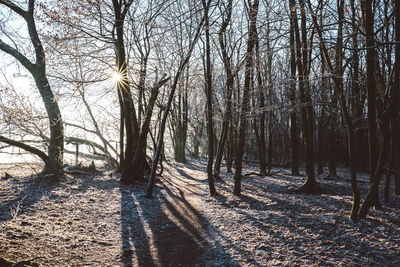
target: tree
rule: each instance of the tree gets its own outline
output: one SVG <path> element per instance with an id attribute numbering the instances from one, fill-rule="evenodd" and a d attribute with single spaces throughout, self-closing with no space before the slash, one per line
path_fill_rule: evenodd
<path id="1" fill-rule="evenodd" d="M 211 70 L 210 47 L 210 30 L 209 15 L 209 11 L 211 0 L 209 0 L 206 4 L 206 0 L 202 0 L 204 11 L 205 30 L 206 44 L 205 51 L 206 57 L 205 82 L 206 86 L 207 106 L 206 112 L 207 124 L 208 148 L 208 161 L 207 168 L 208 182 L 211 196 L 217 195 L 216 193 L 212 171 L 214 151 L 213 152 L 214 147 L 213 120 L 212 97 L 212 77 Z"/>
<path id="2" fill-rule="evenodd" d="M 291 175 L 299 175 L 299 171 L 298 146 L 297 121 L 296 102 L 296 58 L 295 35 L 295 29 L 294 25 L 295 21 L 293 20 L 295 19 L 294 12 L 295 4 L 293 1 L 289 0 L 290 16 L 290 121 L 291 129 L 290 127 L 291 147 Z"/>
<path id="3" fill-rule="evenodd" d="M 153 161 L 150 174 L 148 180 L 146 191 L 146 197 L 151 198 L 153 192 L 156 172 L 163 144 L 164 138 L 164 134 L 167 120 L 169 111 L 171 106 L 181 73 L 182 73 L 186 65 L 189 61 L 195 46 L 200 36 L 201 31 L 206 16 L 203 16 L 196 29 L 193 39 L 190 40 L 187 52 L 180 63 L 174 77 L 168 97 L 167 102 L 165 106 L 160 124 L 156 150 L 153 157 Z"/>
<path id="4" fill-rule="evenodd" d="M 222 127 L 218 145 L 217 149 L 216 158 L 214 166 L 213 176 L 216 181 L 221 179 L 219 175 L 225 143 L 228 136 L 229 126 L 231 121 L 232 97 L 233 88 L 234 82 L 234 76 L 231 65 L 231 59 L 227 52 L 226 37 L 226 31 L 231 21 L 232 11 L 232 0 L 229 0 L 226 9 L 226 16 L 224 16 L 218 35 L 218 39 L 221 50 L 222 58 L 225 72 L 226 76 L 226 89 L 225 108 L 222 121 Z"/>
<path id="5" fill-rule="evenodd" d="M 345 122 L 347 130 L 348 145 L 349 165 L 350 172 L 351 178 L 351 185 L 353 197 L 353 201 L 351 213 L 350 217 L 353 221 L 357 221 L 359 217 L 358 214 L 360 206 L 360 194 L 358 189 L 357 182 L 355 163 L 356 156 L 355 151 L 355 131 L 353 122 L 349 111 L 342 84 L 336 76 L 331 76 L 334 86 L 336 92 L 337 92 L 341 109 L 342 116 Z M 329 72 L 334 73 L 334 68 L 332 63 L 331 58 L 323 38 L 321 27 L 313 10 L 310 0 L 307 1 L 310 12 L 311 12 L 312 16 L 312 20 L 317 32 L 322 52 L 323 59 L 327 68 Z"/>
<path id="6" fill-rule="evenodd" d="M 304 2 L 303 0 L 299 0 L 301 19 L 301 38 L 299 27 L 297 21 L 297 9 L 294 1 L 290 2 L 291 17 L 292 15 L 296 42 L 296 61 L 299 77 L 299 89 L 301 105 L 301 114 L 305 145 L 306 161 L 306 181 L 298 190 L 298 192 L 316 194 L 320 194 L 321 190 L 315 178 L 314 168 L 313 143 L 313 107 L 311 101 L 309 78 L 309 73 L 310 69 L 309 64 L 309 56 L 308 52 L 307 41 L 306 20 L 306 16 Z"/>
<path id="7" fill-rule="evenodd" d="M 47 154 L 36 149 L 30 147 L 17 141 L 9 140 L 3 136 L 0 141 L 22 148 L 39 156 L 44 161 L 45 165 L 43 172 L 49 174 L 53 174 L 57 176 L 63 173 L 64 134 L 63 125 L 63 121 L 56 97 L 52 90 L 46 75 L 46 55 L 37 31 L 34 14 L 35 8 L 35 0 L 29 0 L 27 11 L 10 1 L 6 0 L 1 0 L 0 4 L 8 8 L 18 15 L 23 18 L 27 26 L 30 41 L 35 51 L 35 62 L 31 61 L 16 48 L 9 45 L 0 39 L 0 49 L 4 52 L 12 56 L 29 71 L 32 75 L 39 91 L 45 107 L 49 121 L 50 135 L 48 150 Z"/>
<path id="8" fill-rule="evenodd" d="M 257 37 L 256 33 L 258 9 L 259 5 L 259 1 L 255 0 L 252 4 L 250 0 L 248 1 L 249 9 L 249 19 L 250 24 L 248 30 L 248 35 L 246 55 L 245 62 L 245 77 L 242 100 L 242 104 L 240 113 L 239 132 L 239 138 L 235 158 L 235 168 L 236 168 L 234 176 L 234 189 L 233 193 L 236 195 L 240 195 L 241 191 L 242 163 L 244 151 L 244 147 L 245 139 L 247 118 L 249 110 L 249 100 L 250 88 L 253 70 L 254 64 L 254 47 L 256 43 L 256 39 Z"/>

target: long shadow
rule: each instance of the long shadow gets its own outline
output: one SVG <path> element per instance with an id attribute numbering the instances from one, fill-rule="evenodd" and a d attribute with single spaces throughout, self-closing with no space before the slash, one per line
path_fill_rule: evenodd
<path id="1" fill-rule="evenodd" d="M 175 242 L 182 242 L 182 246 L 180 254 L 180 259 L 172 261 L 168 258 L 168 251 L 163 250 L 160 246 L 161 257 L 166 259 L 168 263 L 174 266 L 180 265 L 187 266 L 193 266 L 196 264 L 202 263 L 200 259 L 203 253 L 207 252 L 208 255 L 218 255 L 222 265 L 226 264 L 235 265 L 236 263 L 231 259 L 229 255 L 215 239 L 212 245 L 204 239 L 205 235 L 209 235 L 216 231 L 215 229 L 211 229 L 210 224 L 206 218 L 193 206 L 189 202 L 186 198 L 184 191 L 169 182 L 169 186 L 164 187 L 161 194 L 164 196 L 166 211 L 170 212 L 173 217 L 179 222 L 179 225 L 175 224 L 176 226 L 180 227 L 179 234 L 172 237 Z M 170 187 L 174 187 L 178 192 L 177 194 L 173 192 Z M 205 194 L 204 197 L 208 197 Z"/>
<path id="2" fill-rule="evenodd" d="M 38 202 L 45 196 L 49 194 L 56 188 L 60 187 L 61 185 L 58 180 L 52 180 L 52 178 L 46 178 L 35 176 L 29 176 L 22 179 L 18 177 L 22 184 L 22 190 L 15 192 L 2 191 L 3 194 L 11 194 L 14 196 L 12 198 L 4 202 L 0 202 L 0 222 L 9 221 L 15 216 L 20 215 L 28 211 L 32 206 Z"/>
<path id="3" fill-rule="evenodd" d="M 185 193 L 192 194 L 178 184 L 170 182 L 175 178 L 164 178 L 161 183 L 156 186 L 153 199 L 148 199 L 139 195 L 135 194 L 125 186 L 121 186 L 121 217 L 122 229 L 121 233 L 122 241 L 122 251 L 121 260 L 125 266 L 204 266 L 204 254 L 218 255 L 222 265 L 237 265 L 231 259 L 229 254 L 225 252 L 217 242 L 210 243 L 205 239 L 210 230 L 208 221 L 186 198 Z M 218 252 L 214 247 L 219 247 Z M 134 192 L 140 192 L 136 188 Z"/>
<path id="4" fill-rule="evenodd" d="M 261 219 L 255 218 L 239 205 L 244 202 L 251 209 L 255 209 L 259 211 L 266 211 L 279 212 L 279 215 L 273 214 L 282 218 L 277 221 L 281 224 L 280 227 L 285 226 L 288 231 L 293 232 L 299 232 L 300 227 L 307 229 L 307 235 L 312 233 L 312 236 L 322 236 L 318 239 L 323 243 L 336 244 L 357 251 L 359 246 L 364 248 L 368 251 L 378 252 L 378 254 L 385 254 L 385 249 L 375 245 L 370 245 L 363 240 L 359 240 L 353 244 L 350 240 L 354 240 L 354 238 L 350 233 L 346 232 L 347 227 L 338 227 L 337 222 L 346 224 L 350 223 L 348 219 L 338 216 L 335 218 L 336 222 L 326 222 L 325 216 L 315 216 L 318 214 L 322 215 L 328 210 L 326 206 L 326 199 L 331 199 L 328 201 L 336 207 L 341 207 L 346 206 L 348 210 L 351 204 L 339 199 L 335 199 L 328 195 L 316 196 L 310 196 L 304 195 L 295 205 L 286 199 L 284 199 L 274 196 L 274 194 L 286 195 L 289 193 L 282 193 L 280 189 L 276 189 L 271 192 L 263 192 L 264 196 L 268 194 L 269 200 L 275 203 L 273 206 L 266 206 L 264 202 L 247 195 L 240 196 L 239 201 L 229 202 L 221 201 L 221 207 L 228 208 L 245 217 L 247 222 L 252 222 L 255 226 L 264 231 L 286 245 L 295 249 L 295 251 L 303 253 L 309 253 L 299 247 L 299 242 L 296 240 L 287 240 L 282 238 L 280 233 L 272 231 L 277 222 L 270 218 Z M 374 228 L 384 225 L 391 231 L 395 231 L 394 227 L 381 222 L 378 222 Z M 359 225 L 349 226 L 357 229 L 361 232 L 365 232 L 365 228 Z M 328 264 L 323 258 L 314 258 L 324 264 Z M 298 213 L 308 214 L 311 215 L 303 218 Z M 289 207 L 289 210 L 282 210 L 282 207 Z M 262 187 L 261 182 L 255 186 Z M 377 262 L 382 260 L 376 257 Z M 368 230 L 374 232 L 373 228 Z M 343 249 L 343 254 L 347 251 Z M 337 235 L 339 230 L 340 236 Z"/>
<path id="5" fill-rule="evenodd" d="M 133 257 L 136 256 L 138 265 L 141 266 L 151 266 L 155 265 L 151 254 L 149 241 L 141 221 L 141 216 L 138 210 L 137 205 L 134 200 L 133 193 L 130 187 L 122 185 L 120 186 L 121 200 L 121 231 L 122 247 L 121 262 L 126 266 L 134 266 Z"/>
<path id="6" fill-rule="evenodd" d="M 178 184 L 173 182 L 172 179 L 167 179 L 163 181 L 169 185 L 169 187 L 165 189 L 167 193 L 174 196 L 174 199 L 176 199 L 184 205 L 186 209 L 187 209 L 203 222 L 203 231 L 207 232 L 209 235 L 216 236 L 223 240 L 233 248 L 240 254 L 246 254 L 242 247 L 237 246 L 230 241 L 218 228 L 209 223 L 205 217 L 196 209 L 188 202 L 184 196 L 183 191 L 178 186 Z M 199 184 L 205 187 L 200 191 L 203 193 L 192 193 L 196 191 L 191 189 L 190 190 L 190 186 L 184 186 L 185 190 L 194 195 L 199 195 L 204 198 L 208 198 L 208 187 L 206 179 L 197 179 L 187 173 L 184 169 L 176 168 L 176 171 L 182 176 L 178 177 L 174 177 L 174 179 L 179 179 L 186 183 L 184 185 L 191 185 L 191 187 L 195 186 L 197 191 L 199 190 Z M 210 254 L 218 255 L 218 257 L 222 257 L 222 261 L 215 266 L 234 266 L 237 264 L 223 248 L 221 244 L 214 238 L 214 243 L 213 248 L 208 247 L 208 251 L 213 250 Z M 220 201 L 226 201 L 226 197 L 222 195 L 218 195 L 214 198 Z M 174 188 L 179 192 L 179 196 L 173 193 L 169 188 Z M 202 170 L 199 168 L 188 168 L 194 170 Z M 195 181 L 198 183 L 189 183 Z"/>

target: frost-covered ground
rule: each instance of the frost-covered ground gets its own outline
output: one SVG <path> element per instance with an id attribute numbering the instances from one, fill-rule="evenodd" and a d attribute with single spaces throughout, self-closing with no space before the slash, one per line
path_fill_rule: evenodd
<path id="1" fill-rule="evenodd" d="M 392 201 L 379 211 L 371 210 L 367 219 L 354 225 L 348 218 L 351 205 L 350 183 L 347 171 L 339 171 L 340 180 L 319 180 L 330 193 L 317 196 L 292 194 L 292 189 L 300 185 L 305 178 L 289 176 L 286 169 L 271 177 L 250 176 L 243 178 L 242 197 L 232 195 L 232 175 L 223 173 L 224 183 L 217 183 L 218 197 L 209 197 L 204 162 L 196 161 L 186 165 L 170 162 L 158 182 L 153 199 L 143 198 L 144 185 L 124 186 L 119 184 L 119 177 L 106 170 L 99 174 L 88 176 L 67 176 L 57 183 L 52 183 L 34 174 L 41 168 L 36 165 L 0 166 L 0 177 L 7 170 L 14 177 L 0 181 L 0 257 L 15 262 L 30 259 L 35 263 L 45 266 L 85 265 L 100 266 L 128 265 L 139 266 L 252 266 L 312 265 L 375 266 L 385 265 L 400 266 L 400 199 L 392 196 Z M 364 197 L 369 178 L 364 174 L 359 179 Z M 249 167 L 244 172 L 252 172 L 257 170 Z"/>

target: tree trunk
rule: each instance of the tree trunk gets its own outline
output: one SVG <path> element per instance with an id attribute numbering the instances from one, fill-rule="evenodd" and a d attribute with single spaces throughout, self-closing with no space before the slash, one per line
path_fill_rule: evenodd
<path id="1" fill-rule="evenodd" d="M 221 49 L 226 77 L 226 89 L 225 108 L 223 116 L 223 121 L 221 133 L 218 145 L 217 150 L 216 158 L 214 166 L 213 176 L 216 181 L 220 180 L 220 168 L 222 160 L 222 157 L 229 129 L 229 124 L 231 116 L 232 96 L 233 87 L 234 83 L 234 77 L 232 71 L 230 62 L 230 58 L 228 55 L 226 45 L 224 41 L 224 36 L 227 28 L 231 20 L 232 8 L 232 0 L 230 0 L 226 10 L 227 14 L 222 23 L 219 33 L 218 38 Z"/>
<path id="2" fill-rule="evenodd" d="M 210 50 L 209 17 L 208 18 L 209 7 L 211 0 L 206 3 L 206 1 L 202 0 L 204 10 L 205 22 L 205 28 L 206 46 L 205 50 L 206 58 L 206 64 L 205 74 L 206 84 L 207 108 L 206 113 L 207 123 L 208 145 L 208 163 L 207 165 L 208 183 L 211 197 L 212 196 L 216 195 L 216 190 L 214 184 L 214 180 L 212 171 L 214 151 L 214 144 L 213 121 L 212 96 L 212 80 L 211 67 Z"/>
<path id="3" fill-rule="evenodd" d="M 121 179 L 121 183 L 128 183 L 130 179 L 132 167 L 131 165 L 136 149 L 138 138 L 138 123 L 131 93 L 129 80 L 127 70 L 127 65 L 124 41 L 124 24 L 125 16 L 132 2 L 132 0 L 123 5 L 118 0 L 112 0 L 115 20 L 115 29 L 117 38 L 115 43 L 117 72 L 121 75 L 121 79 L 117 84 L 117 89 L 122 96 L 123 104 L 124 117 L 126 132 L 126 143 L 124 164 Z"/>
<path id="4" fill-rule="evenodd" d="M 258 34 L 256 31 L 257 36 L 256 37 L 256 54 L 257 66 L 256 64 L 257 80 L 259 97 L 258 102 L 259 100 L 260 116 L 259 120 L 260 122 L 260 129 L 258 141 L 258 147 L 260 163 L 260 175 L 263 176 L 267 175 L 266 168 L 266 153 L 265 130 L 265 118 L 266 113 L 264 105 L 264 99 L 265 101 L 264 92 L 264 88 L 261 75 L 260 50 Z M 268 57 L 268 72 L 272 71 L 271 70 L 272 59 L 270 55 Z M 270 82 L 272 78 L 269 72 L 268 79 Z M 268 28 L 267 32 L 269 33 L 269 23 L 267 27 Z M 268 49 L 269 54 L 271 51 Z M 266 46 L 269 48 L 269 44 Z M 268 85 L 271 86 L 271 84 Z"/>
<path id="5" fill-rule="evenodd" d="M 323 161 L 325 153 L 326 153 L 324 150 L 324 133 L 322 125 L 321 127 L 322 122 L 322 118 L 320 118 L 320 120 L 318 124 L 318 174 L 323 174 L 323 169 L 324 161 Z"/>
<path id="6" fill-rule="evenodd" d="M 171 87 L 171 91 L 168 97 L 168 101 L 165 107 L 161 122 L 157 144 L 157 147 L 153 159 L 151 170 L 148 181 L 145 197 L 151 198 L 153 191 L 154 187 L 156 170 L 158 165 L 159 160 L 162 150 L 165 128 L 169 111 L 171 106 L 179 79 L 180 76 L 185 66 L 188 62 L 190 58 L 195 45 L 199 38 L 202 26 L 203 25 L 205 16 L 204 16 L 197 28 L 194 38 L 190 44 L 189 49 L 186 55 L 183 60 L 180 64 L 178 69 L 176 73 Z"/>
<path id="7" fill-rule="evenodd" d="M 133 184 L 136 181 L 140 181 L 144 180 L 144 171 L 148 165 L 145 152 L 147 141 L 147 136 L 150 129 L 150 124 L 156 100 L 159 90 L 169 79 L 163 77 L 152 90 L 151 96 L 148 104 L 146 109 L 147 113 L 141 129 L 138 142 L 132 163 L 127 167 L 132 168 L 128 172 L 132 174 L 128 179 L 130 180 L 124 180 L 125 183 Z"/>
<path id="8" fill-rule="evenodd" d="M 368 137 L 369 159 L 369 164 L 370 184 L 372 185 L 376 179 L 375 178 L 375 171 L 377 167 L 377 131 L 376 108 L 376 91 L 375 68 L 375 51 L 374 44 L 375 46 L 374 37 L 374 16 L 372 12 L 372 1 L 361 0 L 361 4 L 363 12 L 363 22 L 366 38 L 365 47 L 367 47 L 366 52 L 366 85 L 368 109 Z M 378 191 L 373 190 L 374 194 L 373 200 L 374 204 L 379 205 Z M 363 211 L 364 214 L 365 207 Z"/>
<path id="9" fill-rule="evenodd" d="M 361 92 L 359 84 L 359 61 L 358 40 L 359 36 L 358 31 L 359 31 L 356 20 L 357 16 L 357 9 L 355 5 L 355 0 L 350 0 L 351 4 L 352 16 L 351 20 L 352 24 L 352 44 L 354 49 L 352 51 L 351 66 L 352 70 L 351 91 L 352 99 L 351 103 L 352 111 L 352 115 L 354 122 L 354 128 L 358 129 L 362 127 L 363 115 L 363 107 L 361 101 Z M 355 148 L 356 158 L 355 167 L 358 171 L 365 170 L 365 161 L 363 155 L 363 150 L 364 136 L 363 131 L 357 129 L 356 134 Z"/>
<path id="10" fill-rule="evenodd" d="M 186 162 L 185 152 L 186 144 L 186 133 L 183 128 L 181 124 L 179 122 L 175 125 L 174 134 L 174 155 L 175 161 L 182 163 Z"/>
<path id="11" fill-rule="evenodd" d="M 393 157 L 394 161 L 395 171 L 394 169 L 395 193 L 396 195 L 400 195 L 400 116 L 399 114 L 400 100 L 400 45 L 398 44 L 400 41 L 400 4 L 398 0 L 393 0 L 394 5 L 395 27 L 395 41 L 398 43 L 395 46 L 395 54 L 394 77 L 393 92 L 392 96 L 394 104 L 397 108 L 397 112 L 393 113 L 396 115 L 392 119 L 392 148 L 394 155 Z"/>
<path id="12" fill-rule="evenodd" d="M 16 49 L 6 44 L 0 38 L 0 49 L 18 60 L 33 76 L 46 110 L 49 121 L 50 135 L 48 150 L 48 158 L 45 162 L 44 173 L 51 174 L 58 176 L 63 173 L 64 134 L 63 121 L 56 97 L 51 89 L 49 82 L 46 75 L 46 64 L 45 53 L 37 31 L 34 16 L 35 0 L 29 0 L 27 12 L 10 1 L 1 0 L 0 4 L 6 6 L 22 17 L 26 22 L 30 39 L 34 49 L 36 62 L 34 64 Z"/>
<path id="13" fill-rule="evenodd" d="M 256 23 L 258 11 L 259 2 L 258 0 L 254 0 L 254 3 L 251 5 L 249 17 L 250 17 L 250 25 L 248 33 L 248 38 L 246 55 L 245 74 L 245 79 L 243 91 L 242 104 L 240 116 L 239 129 L 239 141 L 235 157 L 235 166 L 236 168 L 234 178 L 234 195 L 240 195 L 241 191 L 242 164 L 244 150 L 246 127 L 246 120 L 247 114 L 249 110 L 249 95 L 251 80 L 254 77 L 251 77 L 252 70 L 254 66 L 253 61 L 253 51 L 256 40 Z"/>
<path id="14" fill-rule="evenodd" d="M 348 145 L 349 165 L 351 176 L 351 183 L 353 198 L 352 208 L 350 218 L 351 220 L 356 221 L 358 220 L 358 215 L 360 203 L 360 195 L 357 184 L 355 164 L 355 137 L 352 119 L 348 110 L 348 108 L 342 85 L 338 79 L 334 76 L 330 76 L 333 82 L 338 96 L 342 114 L 347 128 Z M 312 16 L 314 26 L 316 29 L 322 50 L 323 59 L 325 62 L 327 67 L 330 72 L 334 72 L 334 71 L 329 54 L 324 42 L 322 32 L 315 15 Z M 311 2 L 312 1 L 308 0 L 308 6 L 312 14 L 315 14 L 312 10 Z"/>
<path id="15" fill-rule="evenodd" d="M 321 190 L 315 178 L 314 168 L 313 143 L 313 109 L 310 94 L 310 87 L 308 81 L 307 67 L 308 65 L 307 47 L 306 24 L 306 20 L 303 0 L 299 0 L 300 4 L 302 32 L 302 37 L 300 40 L 300 33 L 297 21 L 296 8 L 294 8 L 295 4 L 293 0 L 291 11 L 294 19 L 294 26 L 295 30 L 297 67 L 299 75 L 299 86 L 301 105 L 302 103 L 301 112 L 305 145 L 306 176 L 306 181 L 297 191 L 300 193 L 321 194 Z"/>
<path id="16" fill-rule="evenodd" d="M 227 173 L 232 173 L 233 158 L 234 152 L 234 136 L 233 131 L 234 131 L 232 123 L 232 115 L 231 115 L 229 123 L 229 134 L 227 147 L 226 154 L 226 163 Z"/>
<path id="17" fill-rule="evenodd" d="M 331 128 L 329 134 L 329 142 L 328 167 L 329 172 L 327 178 L 331 178 L 335 179 L 338 178 L 336 170 L 336 165 L 337 145 L 337 125 L 336 116 L 332 114 L 331 123 Z M 331 112 L 335 112 L 333 109 Z"/>
<path id="18" fill-rule="evenodd" d="M 298 146 L 299 148 L 298 142 L 297 123 L 296 100 L 296 57 L 295 34 L 294 19 L 295 19 L 293 15 L 294 11 L 292 10 L 296 4 L 291 3 L 294 1 L 289 1 L 290 3 L 291 14 L 290 17 L 290 104 L 291 108 L 290 113 L 290 124 L 291 152 L 291 175 L 299 175 L 299 161 Z"/>

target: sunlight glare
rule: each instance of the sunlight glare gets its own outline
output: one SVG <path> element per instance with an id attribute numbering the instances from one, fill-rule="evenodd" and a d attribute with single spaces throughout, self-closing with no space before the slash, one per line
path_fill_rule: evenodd
<path id="1" fill-rule="evenodd" d="M 122 78 L 122 75 L 118 72 L 114 71 L 112 75 L 112 80 L 116 83 L 120 82 Z"/>

